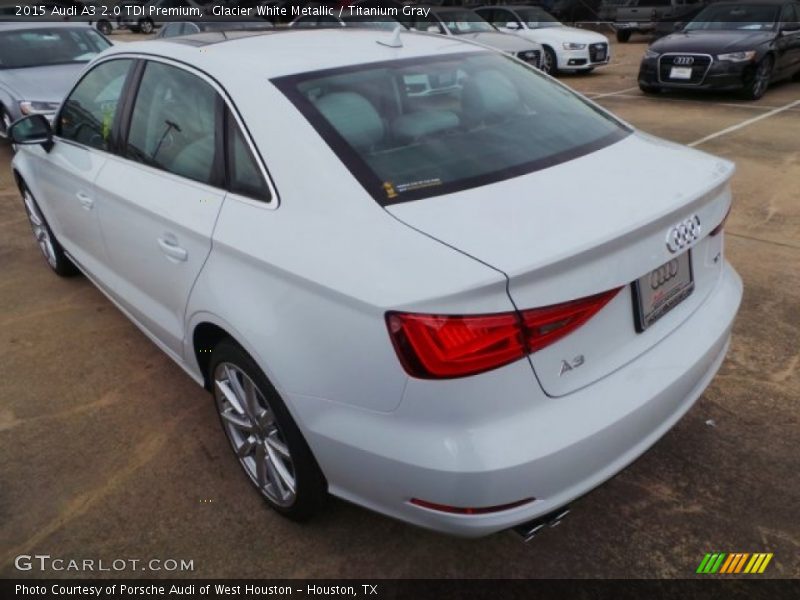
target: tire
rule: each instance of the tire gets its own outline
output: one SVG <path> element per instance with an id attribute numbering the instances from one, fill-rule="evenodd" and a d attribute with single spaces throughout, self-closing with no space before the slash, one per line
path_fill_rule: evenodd
<path id="1" fill-rule="evenodd" d="M 751 80 L 746 81 L 746 85 L 743 94 L 746 99 L 754 101 L 760 99 L 765 93 L 769 86 L 774 67 L 774 59 L 771 55 L 767 55 L 757 64 Z"/>
<path id="2" fill-rule="evenodd" d="M 655 86 L 639 83 L 639 87 L 642 92 L 646 94 L 657 94 L 661 92 L 661 88 L 659 86 Z"/>
<path id="3" fill-rule="evenodd" d="M 557 60 L 555 52 L 548 46 L 543 46 L 544 53 L 542 57 L 541 70 L 546 73 L 552 75 L 558 72 L 557 64 Z"/>
<path id="4" fill-rule="evenodd" d="M 296 521 L 305 521 L 314 515 L 323 505 L 327 497 L 327 483 L 303 436 L 277 392 L 262 371 L 248 354 L 231 339 L 224 339 L 213 349 L 208 374 L 221 423 L 237 459 L 250 480 L 271 508 L 286 517 Z"/>
<path id="5" fill-rule="evenodd" d="M 23 184 L 20 189 L 23 199 L 23 203 L 36 241 L 49 267 L 58 275 L 62 277 L 71 277 L 77 275 L 79 271 L 66 255 L 63 248 L 54 235 L 29 189 Z"/>
<path id="6" fill-rule="evenodd" d="M 628 30 L 618 30 L 616 33 L 616 38 L 618 42 L 622 43 L 626 43 L 631 39 L 632 32 Z"/>
<path id="7" fill-rule="evenodd" d="M 106 36 L 108 36 L 112 34 L 113 29 L 110 23 L 106 20 L 102 20 L 97 22 L 96 27 L 99 32 Z"/>
<path id="8" fill-rule="evenodd" d="M 0 141 L 2 141 L 10 143 L 8 139 L 8 129 L 10 128 L 12 121 L 10 115 L 6 111 L 2 104 L 0 107 Z"/>
<path id="9" fill-rule="evenodd" d="M 154 24 L 152 20 L 148 19 L 143 19 L 139 21 L 139 29 L 140 33 L 145 34 L 151 34 L 154 29 Z"/>

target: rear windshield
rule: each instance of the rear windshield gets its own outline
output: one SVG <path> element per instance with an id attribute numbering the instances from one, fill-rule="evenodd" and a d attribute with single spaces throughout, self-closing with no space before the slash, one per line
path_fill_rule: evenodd
<path id="1" fill-rule="evenodd" d="M 294 103 L 369 193 L 381 204 L 385 205 L 454 192 L 521 175 L 576 158 L 618 141 L 630 133 L 627 128 L 535 70 L 499 53 L 475 53 L 408 59 L 293 75 L 272 81 Z"/>
<path id="2" fill-rule="evenodd" d="M 58 27 L 51 29 L 39 29 L 0 31 L 0 69 L 23 68 L 58 64 L 87 62 L 110 45 L 105 39 L 93 30 L 88 28 L 72 29 Z"/>

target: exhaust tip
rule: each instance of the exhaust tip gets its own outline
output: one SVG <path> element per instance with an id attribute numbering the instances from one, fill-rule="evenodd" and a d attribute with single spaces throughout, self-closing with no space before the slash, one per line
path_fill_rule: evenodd
<path id="1" fill-rule="evenodd" d="M 568 507 L 564 507 L 536 519 L 523 523 L 512 528 L 513 532 L 520 536 L 525 543 L 529 542 L 542 532 L 545 528 L 552 528 L 558 526 L 562 521 L 572 510 Z"/>

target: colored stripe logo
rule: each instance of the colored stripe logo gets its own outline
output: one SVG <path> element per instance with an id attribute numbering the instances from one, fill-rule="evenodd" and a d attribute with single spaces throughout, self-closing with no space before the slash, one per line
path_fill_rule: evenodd
<path id="1" fill-rule="evenodd" d="M 707 553 L 696 570 L 697 574 L 763 574 L 767 566 L 773 557 L 773 553 Z"/>

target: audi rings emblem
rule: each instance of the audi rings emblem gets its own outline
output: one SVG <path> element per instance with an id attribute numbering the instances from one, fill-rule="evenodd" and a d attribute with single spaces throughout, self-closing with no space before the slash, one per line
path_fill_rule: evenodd
<path id="1" fill-rule="evenodd" d="M 681 65 L 688 66 L 694 64 L 694 57 L 690 56 L 678 56 L 674 58 L 673 65 Z"/>
<path id="2" fill-rule="evenodd" d="M 666 239 L 666 244 L 669 251 L 674 254 L 692 245 L 695 241 L 699 239 L 702 229 L 699 217 L 697 215 L 693 215 L 673 227 L 668 231 Z"/>
<path id="3" fill-rule="evenodd" d="M 650 277 L 650 286 L 652 290 L 656 290 L 664 284 L 677 276 L 679 267 L 678 259 L 676 258 L 670 261 L 666 264 L 651 272 Z"/>

